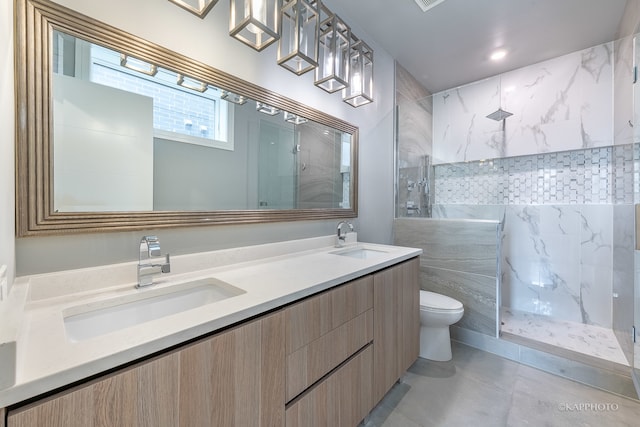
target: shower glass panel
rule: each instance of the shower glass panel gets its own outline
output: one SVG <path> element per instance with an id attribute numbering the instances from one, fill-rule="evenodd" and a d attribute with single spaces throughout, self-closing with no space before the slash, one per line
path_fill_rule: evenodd
<path id="1" fill-rule="evenodd" d="M 640 379 L 640 336 L 638 338 L 640 323 L 640 246 L 638 233 L 640 209 L 640 184 L 638 176 L 640 169 L 639 158 L 640 148 L 640 83 L 637 82 L 637 74 L 633 86 L 633 121 L 629 123 L 633 130 L 634 165 L 633 169 L 634 185 L 635 240 L 634 267 L 633 309 L 634 315 L 633 321 L 635 325 L 633 329 L 634 338 L 632 367 L 636 379 Z M 640 62 L 640 35 L 636 35 L 633 39 L 633 49 L 634 55 L 633 62 L 635 73 Z M 640 393 L 636 385 L 636 390 Z"/>
<path id="2" fill-rule="evenodd" d="M 259 193 L 259 209 L 291 209 L 296 206 L 297 168 L 296 157 L 297 153 L 294 147 L 294 132 L 286 127 L 263 120 L 260 123 L 259 150 L 259 169 L 258 173 L 259 183 L 258 189 Z"/>

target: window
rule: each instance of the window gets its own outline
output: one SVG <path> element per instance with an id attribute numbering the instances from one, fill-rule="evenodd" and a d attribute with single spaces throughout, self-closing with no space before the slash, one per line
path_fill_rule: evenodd
<path id="1" fill-rule="evenodd" d="M 130 57 L 126 57 L 126 66 L 121 65 L 121 56 L 118 52 L 87 42 L 57 33 L 54 48 L 54 62 L 56 66 L 54 71 L 84 79 L 100 84 L 153 98 L 153 115 L 154 137 L 229 150 L 233 150 L 232 126 L 233 106 L 229 103 L 220 99 L 221 91 L 214 87 L 208 86 L 184 76 L 180 85 L 179 77 L 176 73 L 160 67 L 153 75 L 145 74 L 145 70 L 151 70 L 150 65 Z M 198 91 L 200 86 L 204 91 Z"/>

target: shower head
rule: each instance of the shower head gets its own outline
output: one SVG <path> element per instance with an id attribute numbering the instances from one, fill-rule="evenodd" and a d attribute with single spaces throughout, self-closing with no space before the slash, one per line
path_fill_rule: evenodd
<path id="1" fill-rule="evenodd" d="M 497 121 L 501 121 L 513 115 L 514 114 L 507 111 L 506 111 L 501 108 L 499 108 L 499 109 L 492 113 L 486 116 L 488 118 Z"/>
<path id="2" fill-rule="evenodd" d="M 443 2 L 445 0 L 415 0 L 415 1 L 422 10 L 424 12 L 425 12 Z"/>

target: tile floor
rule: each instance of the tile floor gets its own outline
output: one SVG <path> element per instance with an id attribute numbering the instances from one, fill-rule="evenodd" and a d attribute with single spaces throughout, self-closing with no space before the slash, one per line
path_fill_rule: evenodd
<path id="1" fill-rule="evenodd" d="M 537 370 L 480 350 L 453 341 L 453 360 L 448 362 L 436 362 L 418 359 L 399 383 L 398 382 L 366 419 L 365 427 L 415 427 L 420 426 L 455 427 L 546 426 L 559 427 L 563 426 L 634 427 L 640 425 L 640 402 L 628 399 Z"/>

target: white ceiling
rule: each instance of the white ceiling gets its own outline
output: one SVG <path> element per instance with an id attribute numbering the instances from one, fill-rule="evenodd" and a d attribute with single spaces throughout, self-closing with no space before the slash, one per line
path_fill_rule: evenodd
<path id="1" fill-rule="evenodd" d="M 413 0 L 341 0 L 338 7 L 343 18 L 361 28 L 427 88 L 433 93 L 472 82 L 504 72 L 614 40 L 622 17 L 627 0 L 446 0 L 424 13 Z M 498 47 L 508 50 L 508 56 L 499 63 L 489 60 L 489 54 Z"/>

